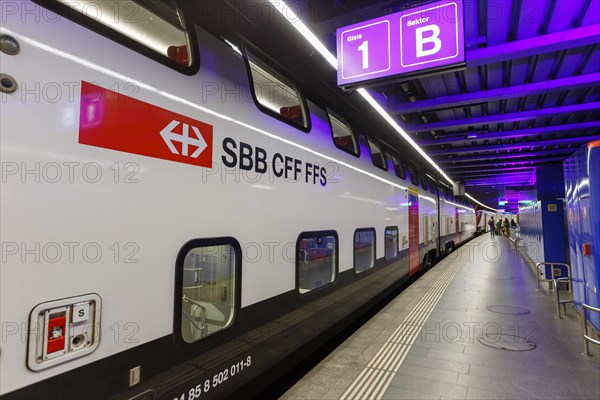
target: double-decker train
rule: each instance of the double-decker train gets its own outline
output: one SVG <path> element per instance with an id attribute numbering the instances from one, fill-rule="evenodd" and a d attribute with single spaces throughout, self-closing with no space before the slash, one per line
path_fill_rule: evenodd
<path id="1" fill-rule="evenodd" d="M 118 0 L 102 2 L 55 0 L 41 2 L 2 1 L 1 214 L 2 224 L 0 383 L 2 398 L 144 398 L 191 399 L 251 396 L 288 371 L 419 272 L 431 267 L 439 258 L 475 234 L 475 210 L 465 201 L 452 196 L 451 189 L 366 133 L 358 132 L 345 120 L 343 110 L 330 109 L 318 99 L 307 99 L 284 71 L 251 45 L 238 47 L 190 22 L 177 4 L 164 0 L 141 2 Z"/>

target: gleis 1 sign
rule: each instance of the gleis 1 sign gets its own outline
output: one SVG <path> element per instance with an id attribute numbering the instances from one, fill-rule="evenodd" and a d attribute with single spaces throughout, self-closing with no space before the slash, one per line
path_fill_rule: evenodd
<path id="1" fill-rule="evenodd" d="M 380 80 L 402 74 L 420 74 L 423 70 L 446 69 L 464 66 L 465 60 L 463 14 L 463 0 L 449 0 L 431 3 L 404 11 L 337 29 L 338 86 L 354 86 L 369 81 Z"/>

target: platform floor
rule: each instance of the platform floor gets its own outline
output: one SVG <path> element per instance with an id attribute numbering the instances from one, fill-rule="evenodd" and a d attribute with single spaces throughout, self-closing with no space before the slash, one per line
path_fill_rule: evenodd
<path id="1" fill-rule="evenodd" d="M 600 350 L 594 344 L 590 345 L 591 357 L 582 356 L 583 347 L 578 316 L 572 306 L 567 305 L 568 315 L 561 320 L 556 318 L 553 293 L 544 288 L 537 292 L 533 269 L 514 248 L 513 242 L 501 237 L 492 238 L 487 234 L 467 243 L 434 267 L 404 291 L 281 397 L 286 400 L 299 399 L 600 399 Z M 490 344 L 501 343 L 505 347 L 524 351 L 501 350 L 482 344 L 479 339 L 485 333 Z"/>

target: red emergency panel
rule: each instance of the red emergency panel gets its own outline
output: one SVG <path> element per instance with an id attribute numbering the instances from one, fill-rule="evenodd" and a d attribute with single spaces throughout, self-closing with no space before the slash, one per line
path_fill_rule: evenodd
<path id="1" fill-rule="evenodd" d="M 48 339 L 47 352 L 48 354 L 65 349 L 65 339 L 66 321 L 66 317 L 65 313 L 62 313 L 50 318 L 48 322 L 48 331 L 47 329 Z"/>

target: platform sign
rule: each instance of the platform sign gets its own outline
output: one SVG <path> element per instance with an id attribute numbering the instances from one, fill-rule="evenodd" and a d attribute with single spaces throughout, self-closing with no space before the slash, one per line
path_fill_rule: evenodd
<path id="1" fill-rule="evenodd" d="M 350 86 L 370 81 L 379 80 L 404 74 L 417 74 L 434 69 L 447 69 L 464 65 L 465 61 L 464 41 L 463 8 L 462 0 L 448 0 L 431 3 L 407 10 L 337 29 L 338 79 L 338 86 Z"/>

